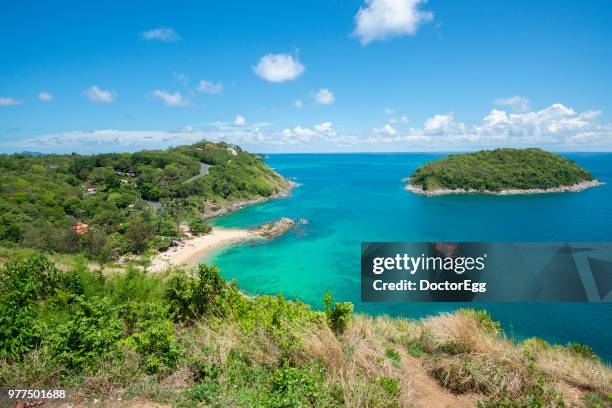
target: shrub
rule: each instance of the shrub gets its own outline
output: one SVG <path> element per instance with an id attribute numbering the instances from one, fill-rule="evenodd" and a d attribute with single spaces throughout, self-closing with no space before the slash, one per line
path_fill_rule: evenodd
<path id="1" fill-rule="evenodd" d="M 216 407 L 223 408 L 221 396 L 222 392 L 220 384 L 215 378 L 206 377 L 186 392 L 187 395 L 191 400 L 205 403 L 207 407 Z"/>
<path id="2" fill-rule="evenodd" d="M 313 406 L 319 406 L 316 402 L 322 392 L 322 372 L 317 367 L 312 372 L 305 368 L 289 367 L 286 361 L 284 366 L 275 370 L 273 376 L 272 389 L 265 406 L 280 408 L 285 408 Z"/>
<path id="3" fill-rule="evenodd" d="M 485 310 L 469 309 L 461 309 L 460 312 L 472 317 L 478 322 L 482 330 L 486 333 L 496 335 L 501 331 L 501 327 L 499 322 L 493 320 L 489 312 Z"/>
<path id="4" fill-rule="evenodd" d="M 179 354 L 178 350 L 175 344 L 171 321 L 168 320 L 168 308 L 161 305 L 153 303 L 132 303 L 128 307 L 125 319 L 126 326 L 129 336 L 123 342 L 142 355 L 145 360 L 145 369 L 149 372 L 156 372 L 163 366 L 172 366 L 176 360 Z"/>
<path id="5" fill-rule="evenodd" d="M 521 345 L 524 356 L 531 359 L 535 359 L 538 353 L 542 351 L 546 350 L 550 347 L 548 343 L 544 340 L 538 337 L 532 337 L 522 341 Z"/>
<path id="6" fill-rule="evenodd" d="M 599 360 L 599 356 L 594 352 L 590 346 L 581 343 L 571 342 L 565 346 L 567 350 L 576 355 L 582 357 L 586 359 Z"/>
<path id="7" fill-rule="evenodd" d="M 57 360 L 66 362 L 67 366 L 74 368 L 84 365 L 90 365 L 96 361 L 98 357 L 112 350 L 118 341 L 122 338 L 123 323 L 120 317 L 120 307 L 113 305 L 109 298 L 103 298 L 93 297 L 88 299 L 78 296 L 76 300 L 76 305 L 73 309 L 68 320 L 53 327 L 46 338 L 46 342 Z"/>
<path id="8" fill-rule="evenodd" d="M 166 287 L 165 296 L 169 303 L 170 312 L 176 321 L 183 322 L 192 319 L 198 318 L 215 311 L 219 312 L 222 310 L 219 297 L 224 294 L 226 287 L 225 281 L 221 277 L 218 269 L 204 264 L 199 264 L 196 274 L 196 278 L 184 275 L 176 275 L 169 281 Z"/>
<path id="9" fill-rule="evenodd" d="M 60 282 L 60 274 L 58 269 L 45 257 L 41 255 L 35 255 L 22 262 L 13 262 L 6 265 L 0 270 L 0 296 L 3 303 L 11 307 L 21 307 L 47 297 L 51 295 L 58 286 Z"/>
<path id="10" fill-rule="evenodd" d="M 211 226 L 205 223 L 199 218 L 195 218 L 189 222 L 189 227 L 192 234 L 196 235 L 207 234 L 211 232 L 212 228 Z"/>
<path id="11" fill-rule="evenodd" d="M 189 277 L 183 274 L 177 274 L 170 279 L 165 288 L 165 297 L 168 302 L 170 312 L 174 320 L 178 322 L 184 322 L 189 320 L 195 318 L 197 314 L 194 302 L 194 295 L 196 283 L 194 278 Z"/>
<path id="12" fill-rule="evenodd" d="M 29 305 L 19 308 L 12 307 L 4 303 L 0 303 L 0 358 L 13 358 L 21 356 L 37 346 L 44 332 L 44 326 L 36 320 L 36 316 Z"/>
<path id="13" fill-rule="evenodd" d="M 128 266 L 124 273 L 113 275 L 105 280 L 100 290 L 109 290 L 116 303 L 125 303 L 137 301 L 141 302 L 160 299 L 163 297 L 162 278 L 158 275 L 151 276 L 140 270 L 132 266 Z"/>
<path id="14" fill-rule="evenodd" d="M 60 284 L 59 270 L 43 256 L 35 255 L 22 262 L 13 262 L 6 265 L 0 270 L 0 357 L 19 357 L 37 346 L 44 331 L 44 324 L 38 320 L 35 310 L 36 301 L 46 298 L 51 295 Z"/>
<path id="15" fill-rule="evenodd" d="M 339 302 L 335 303 L 333 297 L 329 291 L 327 291 L 323 299 L 327 321 L 331 329 L 337 334 L 343 334 L 350 324 L 354 305 L 350 302 Z"/>
<path id="16" fill-rule="evenodd" d="M 199 382 L 206 378 L 214 380 L 219 376 L 220 370 L 218 366 L 210 362 L 196 359 L 192 359 L 190 366 L 193 372 L 195 382 Z"/>
<path id="17" fill-rule="evenodd" d="M 202 309 L 202 313 L 210 310 L 214 304 L 217 297 L 222 294 L 226 286 L 224 281 L 220 274 L 220 271 L 214 266 L 209 266 L 205 264 L 201 264 L 198 266 L 197 273 L 198 283 L 196 287 L 196 299 Z"/>

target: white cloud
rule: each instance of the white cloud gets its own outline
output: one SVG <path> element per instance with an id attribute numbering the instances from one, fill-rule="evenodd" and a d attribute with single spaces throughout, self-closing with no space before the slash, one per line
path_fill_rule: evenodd
<path id="1" fill-rule="evenodd" d="M 303 140 L 310 140 L 317 133 L 313 130 L 308 128 L 303 128 L 300 126 L 296 126 L 293 131 L 295 135 Z"/>
<path id="2" fill-rule="evenodd" d="M 181 83 L 182 85 L 187 86 L 189 79 L 187 75 L 183 73 L 179 72 L 173 72 L 172 74 L 174 79 Z"/>
<path id="3" fill-rule="evenodd" d="M 110 129 L 87 131 L 75 131 L 42 135 L 33 137 L 25 141 L 21 148 L 49 152 L 70 152 L 133 151 L 143 149 L 161 148 L 183 144 L 193 143 L 203 139 L 213 141 L 223 141 L 241 146 L 252 151 L 264 148 L 270 151 L 287 149 L 306 150 L 320 147 L 325 150 L 330 146 L 350 146 L 355 144 L 357 140 L 354 136 L 346 135 L 337 135 L 330 124 L 324 123 L 317 125 L 313 128 L 298 126 L 277 131 L 265 128 L 264 124 L 257 124 L 240 126 L 224 123 L 215 123 L 204 129 L 196 129 L 189 127 L 178 130 L 144 130 L 130 131 Z"/>
<path id="4" fill-rule="evenodd" d="M 355 16 L 355 21 L 356 25 L 353 35 L 357 36 L 364 46 L 373 41 L 380 40 L 384 40 L 395 37 L 415 34 L 420 24 L 433 20 L 433 13 L 418 9 L 421 5 L 426 3 L 427 0 L 365 0 L 364 4 Z"/>
<path id="5" fill-rule="evenodd" d="M 12 97 L 0 97 L 0 106 L 12 106 L 20 104 L 24 102 L 21 100 L 15 99 Z"/>
<path id="6" fill-rule="evenodd" d="M 612 137 L 612 128 L 610 124 L 603 125 L 597 124 L 597 119 L 600 115 L 601 111 L 589 111 L 578 113 L 562 104 L 557 103 L 539 111 L 519 113 L 509 113 L 494 109 L 484 118 L 481 124 L 474 126 L 472 130 L 479 138 L 508 141 L 513 144 L 573 144 L 591 140 L 595 141 L 608 140 Z"/>
<path id="7" fill-rule="evenodd" d="M 211 81 L 203 80 L 201 80 L 198 85 L 197 90 L 198 92 L 206 94 L 210 94 L 214 95 L 222 93 L 224 88 L 222 83 L 215 83 Z"/>
<path id="8" fill-rule="evenodd" d="M 50 93 L 46 92 L 43 91 L 38 94 L 38 99 L 41 101 L 45 102 L 49 102 L 53 101 L 54 98 L 53 97 Z"/>
<path id="9" fill-rule="evenodd" d="M 303 101 L 298 99 L 294 103 L 295 108 L 298 108 L 299 109 L 303 107 Z"/>
<path id="10" fill-rule="evenodd" d="M 556 151 L 570 150 L 585 151 L 608 151 L 612 149 L 612 123 L 597 123 L 601 115 L 599 111 L 578 112 L 564 105 L 557 103 L 541 110 L 522 113 L 493 109 L 475 123 L 467 124 L 460 121 L 451 113 L 433 115 L 418 126 L 399 130 L 388 123 L 363 134 L 337 132 L 331 122 L 323 122 L 310 126 L 293 126 L 277 130 L 265 123 L 248 124 L 245 119 L 241 126 L 234 122 L 193 124 L 180 130 L 125 131 L 113 130 L 80 131 L 40 135 L 27 140 L 20 148 L 44 151 L 103 151 L 148 149 L 195 142 L 202 139 L 232 143 L 254 151 L 454 151 L 504 147 L 540 147 Z M 10 147 L 16 147 L 13 141 Z"/>
<path id="11" fill-rule="evenodd" d="M 331 132 L 333 131 L 332 124 L 331 122 L 325 122 L 315 125 L 315 130 L 318 132 L 322 133 Z"/>
<path id="12" fill-rule="evenodd" d="M 93 102 L 100 103 L 112 103 L 116 98 L 116 92 L 113 90 L 104 90 L 100 88 L 96 85 L 89 88 L 82 93 Z"/>
<path id="13" fill-rule="evenodd" d="M 530 110 L 530 102 L 527 98 L 520 96 L 513 96 L 506 98 L 498 98 L 494 101 L 496 105 L 504 106 L 508 106 L 516 113 L 522 113 L 526 112 Z"/>
<path id="14" fill-rule="evenodd" d="M 409 122 L 409 118 L 408 117 L 404 115 L 405 116 L 401 116 L 400 119 L 400 121 L 403 123 L 407 123 Z"/>
<path id="15" fill-rule="evenodd" d="M 152 96 L 161 100 L 164 102 L 165 106 L 170 107 L 183 107 L 188 105 L 188 100 L 184 98 L 180 92 L 170 93 L 166 91 L 157 89 L 152 94 Z"/>
<path id="16" fill-rule="evenodd" d="M 383 127 L 373 129 L 374 133 L 385 134 L 390 136 L 394 136 L 397 135 L 397 130 L 389 124 L 385 124 Z"/>
<path id="17" fill-rule="evenodd" d="M 412 148 L 418 149 L 422 147 L 428 150 L 461 150 L 481 148 L 537 146 L 565 150 L 592 150 L 594 146 L 607 146 L 606 150 L 612 147 L 612 124 L 598 124 L 597 120 L 601 113 L 600 111 L 589 111 L 578 113 L 572 109 L 558 103 L 538 111 L 515 113 L 492 109 L 480 122 L 470 125 L 456 121 L 453 114 L 437 114 L 427 119 L 421 128 L 410 128 L 405 132 L 393 134 L 384 131 L 384 127 L 380 129 L 375 129 L 375 135 L 367 139 L 369 144 L 374 145 L 387 142 L 410 143 Z"/>
<path id="18" fill-rule="evenodd" d="M 432 117 L 427 119 L 424 124 L 424 131 L 430 134 L 447 134 L 463 130 L 464 125 L 460 123 L 459 124 L 455 122 L 453 113 L 447 114 L 437 114 Z"/>
<path id="19" fill-rule="evenodd" d="M 322 88 L 314 94 L 314 98 L 317 104 L 324 104 L 326 105 L 334 103 L 335 99 L 335 97 L 333 93 L 328 89 L 324 88 Z"/>
<path id="20" fill-rule="evenodd" d="M 173 28 L 163 28 L 161 27 L 145 31 L 141 35 L 142 39 L 149 41 L 153 41 L 153 40 L 165 42 L 172 42 L 181 40 L 180 36 L 176 32 Z"/>
<path id="21" fill-rule="evenodd" d="M 395 112 L 393 108 L 390 108 L 388 107 L 384 109 L 385 114 L 390 115 L 394 113 Z"/>
<path id="22" fill-rule="evenodd" d="M 260 59 L 257 65 L 252 67 L 255 73 L 262 78 L 271 82 L 282 82 L 296 79 L 298 77 L 304 72 L 305 68 L 301 62 L 289 54 L 267 54 Z"/>
<path id="23" fill-rule="evenodd" d="M 238 115 L 237 115 L 234 120 L 234 125 L 239 126 L 243 126 L 246 124 L 246 120 L 244 116 Z"/>
<path id="24" fill-rule="evenodd" d="M 288 128 L 283 129 L 280 133 L 276 134 L 273 133 L 268 135 L 270 139 L 269 144 L 277 146 L 293 146 L 297 147 L 302 146 L 318 146 L 319 144 L 334 143 L 340 139 L 344 140 L 345 138 L 338 135 L 334 129 L 331 122 L 323 122 L 316 125 L 312 128 L 297 126 L 292 129 Z"/>

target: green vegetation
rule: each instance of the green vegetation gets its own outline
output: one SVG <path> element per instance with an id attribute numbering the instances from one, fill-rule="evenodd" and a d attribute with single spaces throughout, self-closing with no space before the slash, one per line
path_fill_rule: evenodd
<path id="1" fill-rule="evenodd" d="M 326 318 L 329 325 L 334 332 L 341 335 L 349 326 L 352 313 L 354 307 L 352 303 L 348 302 L 335 302 L 333 297 L 329 291 L 327 291 L 323 299 Z"/>
<path id="2" fill-rule="evenodd" d="M 525 149 L 504 148 L 490 151 L 485 150 L 467 154 L 453 154 L 418 167 L 409 180 L 411 184 L 422 188 L 426 191 L 432 191 L 440 189 L 458 189 L 496 192 L 506 189 L 548 189 L 563 186 L 571 186 L 581 182 L 594 180 L 592 174 L 575 163 L 558 155 L 535 148 Z"/>
<path id="3" fill-rule="evenodd" d="M 385 353 L 386 357 L 390 359 L 395 367 L 399 367 L 401 364 L 401 356 L 399 352 L 393 348 L 391 347 L 390 347 L 385 350 Z"/>
<path id="4" fill-rule="evenodd" d="M 109 273 L 91 267 L 83 256 L 53 255 L 57 263 L 31 250 L 0 250 L 0 384 L 18 388 L 68 388 L 71 405 L 99 399 L 101 406 L 130 406 L 130 400 L 181 407 L 387 407 L 452 406 L 517 407 L 608 406 L 610 401 L 612 370 L 593 356 L 589 348 L 575 344 L 564 346 L 552 345 L 535 338 L 519 343 L 506 338 L 487 312 L 467 309 L 418 321 L 396 318 L 353 315 L 351 303 L 335 302 L 329 293 L 324 296 L 323 311 L 316 311 L 298 301 L 287 301 L 281 296 L 245 297 L 233 283 L 224 282 L 215 266 L 201 265 L 193 271 L 177 269 L 151 275 L 131 266 Z"/>
<path id="5" fill-rule="evenodd" d="M 212 209 L 225 206 L 236 201 L 269 196 L 287 187 L 287 182 L 255 156 L 225 143 L 204 142 L 163 150 L 91 155 L 0 155 L 0 244 L 7 246 L 22 246 L 60 253 L 85 253 L 91 258 L 103 262 L 113 261 L 123 254 L 140 254 L 152 250 L 163 250 L 168 248 L 174 240 L 182 235 L 180 224 L 185 222 L 194 234 L 208 233 L 211 227 L 203 223 L 202 217 Z M 208 175 L 199 176 L 201 163 L 210 165 Z"/>

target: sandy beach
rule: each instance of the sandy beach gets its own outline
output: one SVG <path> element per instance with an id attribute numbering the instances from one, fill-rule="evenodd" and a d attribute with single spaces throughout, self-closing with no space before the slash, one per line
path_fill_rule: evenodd
<path id="1" fill-rule="evenodd" d="M 285 232 L 294 225 L 293 221 L 282 217 L 280 220 L 262 225 L 258 228 L 252 229 L 231 228 L 213 227 L 212 232 L 208 234 L 196 237 L 188 238 L 178 241 L 178 245 L 156 255 L 152 260 L 151 264 L 147 270 L 151 272 L 161 272 L 169 267 L 182 266 L 192 267 L 196 265 L 208 254 L 219 249 L 254 239 L 271 239 Z M 251 200 L 242 200 L 227 206 L 215 209 L 206 214 L 204 218 L 209 219 L 230 213 L 250 205 L 261 203 L 269 200 L 287 197 L 291 195 L 292 189 L 299 186 L 299 184 L 287 179 L 287 187 L 276 194 Z"/>
<path id="2" fill-rule="evenodd" d="M 213 227 L 212 232 L 205 235 L 187 239 L 178 242 L 178 246 L 169 248 L 167 251 L 157 254 L 153 259 L 151 265 L 147 270 L 153 272 L 158 272 L 164 270 L 169 267 L 180 266 L 194 266 L 198 264 L 202 258 L 213 251 L 258 237 L 258 235 L 255 231 L 246 229 Z"/>

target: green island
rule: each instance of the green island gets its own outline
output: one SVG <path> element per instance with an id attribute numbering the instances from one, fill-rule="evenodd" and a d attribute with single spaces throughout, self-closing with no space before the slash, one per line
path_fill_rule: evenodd
<path id="1" fill-rule="evenodd" d="M 143 254 L 166 250 L 187 231 L 194 235 L 210 232 L 210 227 L 202 220 L 245 205 L 289 193 L 292 184 L 272 170 L 258 157 L 232 145 L 204 141 L 191 145 L 180 146 L 164 150 L 147 150 L 134 153 L 122 153 L 87 155 L 72 154 L 56 155 L 37 155 L 29 153 L 0 156 L 0 245 L 33 248 L 43 251 L 63 253 L 85 253 L 89 258 L 102 262 L 112 262 L 127 254 Z"/>
<path id="2" fill-rule="evenodd" d="M 591 173 L 572 161 L 555 154 L 535 148 L 521 149 L 502 148 L 493 150 L 484 150 L 472 153 L 460 154 L 452 154 L 421 166 L 406 180 L 409 184 L 406 190 L 425 195 L 438 195 L 464 193 L 512 194 L 521 194 L 555 192 L 578 191 L 601 184 Z"/>
<path id="3" fill-rule="evenodd" d="M 151 274 L 133 265 L 108 271 L 90 263 L 81 255 L 42 254 L 30 249 L 0 249 L 0 383 L 23 389 L 67 389 L 70 406 L 151 407 L 418 407 L 422 406 L 485 407 L 603 407 L 612 404 L 612 369 L 598 358 L 588 346 L 580 344 L 554 345 L 536 337 L 518 341 L 507 337 L 487 312 L 468 309 L 418 320 L 353 314 L 353 304 L 335 301 L 329 292 L 323 298 L 321 310 L 277 296 L 246 297 L 233 282 L 224 281 L 215 267 L 202 264 L 192 270 L 177 268 Z"/>

